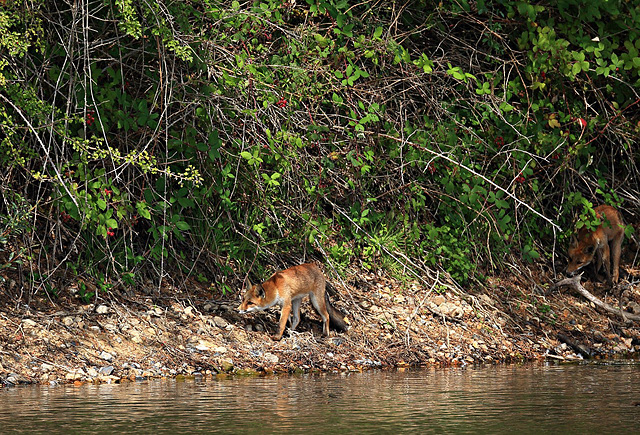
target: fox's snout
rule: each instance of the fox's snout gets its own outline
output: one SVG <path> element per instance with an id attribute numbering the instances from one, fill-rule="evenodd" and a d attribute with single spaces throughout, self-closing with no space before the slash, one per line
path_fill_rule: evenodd
<path id="1" fill-rule="evenodd" d="M 573 277 L 579 273 L 583 268 L 591 263 L 591 261 L 587 261 L 579 265 L 571 265 L 573 264 L 568 265 L 565 271 L 565 274 L 569 277 Z"/>
<path id="2" fill-rule="evenodd" d="M 244 302 L 237 307 L 237 311 L 241 314 L 245 314 L 250 313 L 255 311 L 259 311 L 259 308 L 254 305 L 250 306 L 246 307 L 248 308 L 244 308 L 242 307 L 246 304 Z"/>

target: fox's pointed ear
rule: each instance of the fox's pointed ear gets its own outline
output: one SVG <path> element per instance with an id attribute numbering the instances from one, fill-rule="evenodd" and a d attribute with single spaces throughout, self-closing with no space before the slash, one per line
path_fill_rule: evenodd
<path id="1" fill-rule="evenodd" d="M 578 244 L 578 240 L 576 236 L 577 235 L 573 235 L 570 240 L 570 246 L 574 246 Z"/>
<path id="2" fill-rule="evenodd" d="M 256 295 L 260 298 L 264 298 L 265 296 L 265 292 L 263 287 L 260 284 L 256 286 Z"/>
<path id="3" fill-rule="evenodd" d="M 248 276 L 245 280 L 245 289 L 247 289 L 247 290 L 252 288 L 253 286 L 249 279 L 248 280 Z"/>

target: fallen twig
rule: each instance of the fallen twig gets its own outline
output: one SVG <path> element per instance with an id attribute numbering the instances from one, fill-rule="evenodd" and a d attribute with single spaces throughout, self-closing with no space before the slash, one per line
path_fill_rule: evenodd
<path id="1" fill-rule="evenodd" d="M 633 314 L 614 307 L 607 303 L 600 300 L 583 287 L 580 282 L 582 274 L 569 278 L 564 279 L 555 284 L 551 287 L 550 291 L 562 286 L 568 286 L 575 289 L 583 296 L 592 303 L 610 313 L 618 315 L 626 321 L 640 321 L 640 315 Z"/>
<path id="2" fill-rule="evenodd" d="M 566 344 L 570 347 L 577 353 L 582 355 L 586 359 L 591 358 L 592 354 L 591 350 L 582 344 L 574 340 L 568 336 L 559 332 L 557 336 L 559 341 Z"/>

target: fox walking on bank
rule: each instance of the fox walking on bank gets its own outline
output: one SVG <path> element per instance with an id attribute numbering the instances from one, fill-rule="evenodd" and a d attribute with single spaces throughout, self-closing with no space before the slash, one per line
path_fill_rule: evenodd
<path id="1" fill-rule="evenodd" d="M 594 231 L 584 227 L 579 229 L 577 235 L 573 237 L 568 251 L 569 261 L 566 271 L 569 276 L 573 276 L 581 269 L 596 260 L 595 265 L 596 275 L 604 264 L 608 284 L 617 283 L 619 279 L 619 267 L 621 252 L 621 246 L 624 238 L 625 228 L 621 215 L 615 208 L 607 205 L 600 205 L 594 209 L 596 215 L 602 222 Z"/>
<path id="2" fill-rule="evenodd" d="M 308 295 L 313 306 L 323 320 L 323 336 L 329 336 L 329 322 L 339 331 L 346 331 L 348 328 L 343 315 L 330 304 L 326 290 L 326 281 L 319 267 L 312 263 L 299 265 L 277 272 L 264 282 L 256 285 L 249 284 L 242 302 L 238 308 L 240 314 L 265 310 L 277 304 L 281 307 L 281 313 L 278 332 L 271 337 L 275 340 L 281 339 L 290 316 L 290 329 L 294 331 L 300 320 L 300 308 L 303 298 Z"/>

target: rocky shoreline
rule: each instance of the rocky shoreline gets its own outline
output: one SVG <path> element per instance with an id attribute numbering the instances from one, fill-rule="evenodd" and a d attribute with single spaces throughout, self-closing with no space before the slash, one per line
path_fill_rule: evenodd
<path id="1" fill-rule="evenodd" d="M 218 300 L 209 299 L 205 288 L 183 294 L 168 286 L 150 296 L 114 295 L 92 304 L 83 304 L 77 299 L 52 302 L 45 298 L 3 309 L 0 315 L 0 384 L 5 387 L 19 384 L 110 383 L 137 381 L 144 379 L 310 372 L 357 371 L 411 366 L 489 364 L 548 359 L 560 361 L 577 361 L 587 358 L 631 357 L 640 351 L 640 330 L 637 323 L 625 323 L 601 313 L 595 305 L 570 292 L 561 291 L 547 295 L 513 279 L 490 279 L 486 290 L 475 295 L 453 291 L 451 286 L 441 292 L 416 284 L 403 284 L 374 274 L 360 275 L 357 282 L 352 282 L 333 296 L 334 306 L 348 314 L 349 331 L 341 334 L 333 332 L 328 339 L 320 337 L 320 321 L 307 302 L 303 303 L 302 321 L 296 332 L 286 331 L 282 341 L 276 342 L 269 337 L 277 322 L 278 310 L 242 316 L 236 312 L 237 296 Z M 628 290 L 627 304 L 639 304 L 640 296 L 636 290 Z"/>

